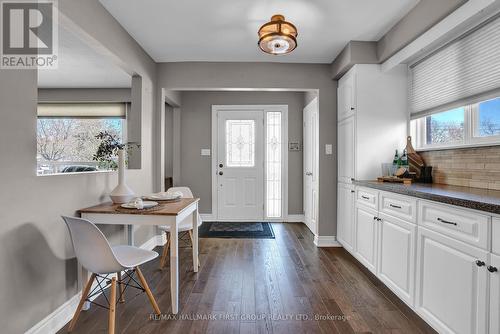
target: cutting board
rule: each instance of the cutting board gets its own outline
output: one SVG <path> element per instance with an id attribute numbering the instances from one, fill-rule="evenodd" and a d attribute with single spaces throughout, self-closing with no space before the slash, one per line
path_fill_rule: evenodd
<path id="1" fill-rule="evenodd" d="M 416 178 L 418 179 L 420 178 L 421 170 L 425 165 L 425 163 L 418 153 L 415 150 L 412 145 L 411 140 L 411 136 L 408 136 L 407 139 L 406 151 L 407 153 L 410 172 L 414 172 L 416 174 Z"/>

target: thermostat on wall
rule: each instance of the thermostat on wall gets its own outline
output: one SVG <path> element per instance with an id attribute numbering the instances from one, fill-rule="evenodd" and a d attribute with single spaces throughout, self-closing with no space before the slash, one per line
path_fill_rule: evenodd
<path id="1" fill-rule="evenodd" d="M 298 142 L 289 142 L 289 151 L 300 151 L 300 143 Z"/>

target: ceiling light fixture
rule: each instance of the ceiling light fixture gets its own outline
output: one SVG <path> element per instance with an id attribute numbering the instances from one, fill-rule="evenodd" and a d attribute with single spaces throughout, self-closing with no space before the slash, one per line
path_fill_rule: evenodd
<path id="1" fill-rule="evenodd" d="M 261 50 L 269 54 L 278 55 L 286 54 L 292 52 L 297 46 L 297 42 L 296 38 L 298 34 L 296 28 L 292 23 L 285 21 L 285 16 L 277 14 L 272 16 L 271 21 L 261 26 L 258 32 L 259 38 L 258 44 Z"/>

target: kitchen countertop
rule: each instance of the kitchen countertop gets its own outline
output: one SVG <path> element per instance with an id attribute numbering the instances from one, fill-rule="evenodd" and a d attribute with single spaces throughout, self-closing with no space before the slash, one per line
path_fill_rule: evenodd
<path id="1" fill-rule="evenodd" d="M 400 183 L 390 183 L 384 182 L 356 180 L 353 184 L 360 186 L 406 195 L 433 201 L 464 207 L 470 209 L 478 210 L 496 214 L 500 214 L 500 191 L 467 187 L 453 186 L 438 184 L 432 184 L 416 183 L 409 185 L 404 185 Z"/>

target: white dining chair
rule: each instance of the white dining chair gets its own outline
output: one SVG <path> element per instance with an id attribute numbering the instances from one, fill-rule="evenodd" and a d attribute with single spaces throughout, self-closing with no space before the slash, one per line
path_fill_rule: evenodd
<path id="1" fill-rule="evenodd" d="M 117 283 L 119 287 L 119 301 L 124 303 L 124 293 L 127 287 L 139 289 L 146 293 L 156 314 L 161 314 L 159 307 L 141 271 L 139 266 L 158 257 L 158 253 L 127 245 L 111 246 L 102 232 L 90 221 L 79 218 L 62 216 L 69 230 L 76 256 L 81 265 L 91 273 L 91 277 L 83 288 L 81 299 L 68 328 L 68 333 L 74 329 L 83 306 L 86 301 L 107 308 L 107 307 L 93 302 L 90 298 L 102 292 L 109 305 L 108 332 L 113 334 L 115 330 L 116 296 Z M 110 285 L 109 299 L 105 293 L 105 289 Z M 97 286 L 91 291 L 94 280 L 97 282 Z M 107 278 L 116 273 L 118 277 Z M 122 280 L 122 270 L 126 277 Z M 139 282 L 132 276 L 136 274 Z"/>
<path id="2" fill-rule="evenodd" d="M 167 262 L 170 242 L 170 226 L 166 225 L 161 225 L 157 227 L 166 233 L 166 243 L 164 246 L 160 262 L 160 269 L 163 269 Z M 190 240 L 192 246 L 193 243 L 193 236 L 192 232 L 193 228 L 192 219 L 192 213 L 182 221 L 179 225 L 178 230 L 178 235 L 188 233 Z M 194 198 L 193 194 L 189 187 L 172 187 L 167 190 L 167 194 L 172 194 L 176 192 L 181 193 L 181 198 Z M 202 220 L 198 214 L 198 227 L 202 224 Z M 200 261 L 198 257 L 198 264 L 200 267 Z"/>

